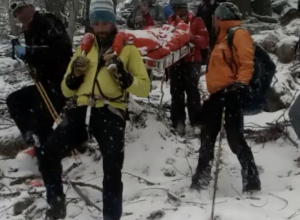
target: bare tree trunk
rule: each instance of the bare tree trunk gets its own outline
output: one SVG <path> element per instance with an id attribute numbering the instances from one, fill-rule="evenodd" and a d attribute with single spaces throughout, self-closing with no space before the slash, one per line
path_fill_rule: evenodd
<path id="1" fill-rule="evenodd" d="M 89 9 L 91 0 L 86 0 L 86 15 L 85 13 L 86 18 L 85 33 L 89 33 L 87 32 L 91 33 L 93 32 L 91 26 L 89 16 Z"/>
<path id="2" fill-rule="evenodd" d="M 117 1 L 118 0 L 113 0 L 114 6 L 114 11 L 116 14 Z"/>
<path id="3" fill-rule="evenodd" d="M 66 0 L 45 0 L 45 2 L 46 10 L 52 13 L 63 21 L 64 21 L 65 17 L 61 15 L 64 13 L 64 9 L 66 4 Z"/>
<path id="4" fill-rule="evenodd" d="M 243 15 L 243 18 L 245 18 L 249 16 L 251 16 L 252 12 L 251 4 L 251 0 L 229 0 L 229 2 L 231 2 L 236 5 L 237 5 L 240 11 Z M 258 0 L 260 1 L 262 0 Z"/>
<path id="5" fill-rule="evenodd" d="M 18 33 L 18 28 L 16 24 L 16 21 L 12 14 L 9 12 L 9 21 L 11 33 L 12 35 L 16 36 L 20 33 Z"/>
<path id="6" fill-rule="evenodd" d="M 74 1 L 70 2 L 70 15 L 68 25 L 68 34 L 72 42 L 75 33 L 77 17 L 79 12 L 79 0 L 72 0 Z"/>
<path id="7" fill-rule="evenodd" d="M 271 0 L 255 0 L 253 4 L 253 12 L 259 15 L 266 16 L 272 16 Z"/>
<path id="8" fill-rule="evenodd" d="M 19 29 L 17 25 L 16 26 L 16 21 L 14 17 L 9 9 L 10 5 L 10 1 L 4 1 L 6 2 L 2 2 L 6 8 L 4 7 L 2 8 L 8 9 L 9 22 L 10 30 L 10 34 L 15 36 L 19 35 Z"/>

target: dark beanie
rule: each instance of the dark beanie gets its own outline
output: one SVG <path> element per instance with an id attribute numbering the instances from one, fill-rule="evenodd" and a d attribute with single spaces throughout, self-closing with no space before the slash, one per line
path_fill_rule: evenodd
<path id="1" fill-rule="evenodd" d="M 214 13 L 214 15 L 222 20 L 240 20 L 242 19 L 242 15 L 239 10 L 237 6 L 235 4 L 227 2 L 223 2 L 225 3 L 220 3 L 216 9 Z"/>

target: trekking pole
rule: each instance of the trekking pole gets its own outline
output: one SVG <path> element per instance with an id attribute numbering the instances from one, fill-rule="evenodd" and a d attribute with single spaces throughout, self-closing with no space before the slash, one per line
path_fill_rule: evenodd
<path id="1" fill-rule="evenodd" d="M 217 151 L 216 166 L 215 177 L 214 181 L 213 194 L 212 204 L 211 215 L 211 220 L 214 220 L 215 204 L 216 196 L 218 181 L 219 171 L 220 161 L 222 153 L 222 141 L 224 134 L 224 126 L 225 116 L 224 109 L 222 115 L 221 127 L 219 139 L 219 143 Z"/>

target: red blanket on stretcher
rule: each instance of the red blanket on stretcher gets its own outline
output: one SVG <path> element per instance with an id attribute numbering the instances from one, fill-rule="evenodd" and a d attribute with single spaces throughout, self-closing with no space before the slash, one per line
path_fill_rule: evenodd
<path id="1" fill-rule="evenodd" d="M 146 56 L 153 59 L 157 60 L 162 58 L 166 56 L 172 52 L 170 51 L 175 51 L 179 49 L 185 45 L 190 41 L 190 29 L 189 25 L 185 23 L 181 20 L 177 21 L 173 23 L 177 25 L 165 25 L 160 28 L 151 28 L 144 30 L 123 30 L 118 33 L 115 38 L 113 45 L 113 50 L 119 54 L 122 50 L 123 46 L 128 42 L 132 42 L 139 50 L 142 56 Z"/>

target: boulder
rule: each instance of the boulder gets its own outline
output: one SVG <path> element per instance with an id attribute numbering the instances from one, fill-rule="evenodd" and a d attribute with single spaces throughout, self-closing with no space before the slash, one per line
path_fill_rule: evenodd
<path id="1" fill-rule="evenodd" d="M 11 158 L 14 158 L 20 151 L 24 150 L 28 147 L 23 140 L 21 136 L 17 136 L 11 135 L 7 134 L 9 135 L 1 136 L 0 141 L 0 155 L 3 156 Z"/>
<path id="2" fill-rule="evenodd" d="M 287 25 L 288 26 L 283 27 L 283 30 L 284 34 L 289 35 L 294 35 L 298 37 L 299 35 L 300 37 L 300 19 L 296 19 L 292 21 Z"/>
<path id="3" fill-rule="evenodd" d="M 266 112 L 275 112 L 280 110 L 285 109 L 289 106 L 288 105 L 284 103 L 281 99 L 281 94 L 277 92 L 274 88 L 272 88 L 268 91 L 267 96 L 267 104 L 264 110 Z"/>
<path id="4" fill-rule="evenodd" d="M 297 42 L 298 42 L 298 38 L 294 36 L 290 36 L 283 39 L 277 44 L 276 53 L 277 56 L 279 61 L 283 63 L 288 63 L 293 61 L 294 57 L 295 50 Z"/>
<path id="5" fill-rule="evenodd" d="M 291 7 L 291 5 L 285 0 L 273 0 L 271 3 L 271 5 L 272 9 L 275 13 L 280 15 L 284 10 L 286 8 Z"/>
<path id="6" fill-rule="evenodd" d="M 290 7 L 288 7 L 284 9 L 280 17 L 280 23 L 285 26 L 286 25 L 287 25 L 292 21 L 298 18 L 300 18 L 300 14 L 298 10 L 294 8 Z"/>
<path id="7" fill-rule="evenodd" d="M 272 33 L 270 33 L 266 35 L 264 39 L 259 42 L 259 43 L 267 52 L 271 53 L 275 53 L 276 51 L 276 47 L 280 40 L 278 36 Z"/>

